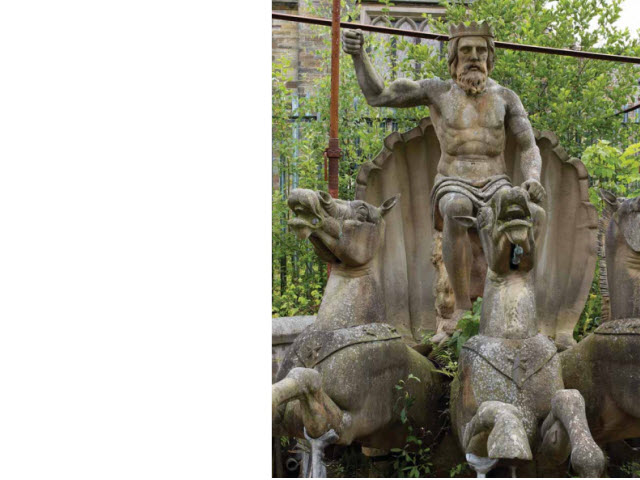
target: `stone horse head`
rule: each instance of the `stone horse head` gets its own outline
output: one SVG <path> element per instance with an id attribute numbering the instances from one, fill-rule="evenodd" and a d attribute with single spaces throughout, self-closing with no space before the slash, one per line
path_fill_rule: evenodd
<path id="1" fill-rule="evenodd" d="M 451 387 L 452 422 L 471 466 L 480 474 L 500 462 L 513 467 L 534 460 L 547 468 L 556 468 L 570 456 L 572 467 L 580 476 L 599 476 L 604 466 L 604 456 L 590 436 L 584 412 L 584 400 L 578 392 L 564 389 L 560 362 L 553 340 L 538 332 L 535 295 L 535 275 L 536 245 L 542 235 L 545 223 L 545 211 L 531 201 L 526 191 L 519 187 L 507 187 L 497 192 L 486 206 L 480 209 L 477 217 L 455 217 L 465 225 L 477 227 L 488 266 L 485 283 L 479 333 L 464 344 L 459 359 L 459 376 Z"/>
<path id="2" fill-rule="evenodd" d="M 300 238 L 309 239 L 318 256 L 332 266 L 316 320 L 295 339 L 284 358 L 272 389 L 273 423 L 274 432 L 300 438 L 304 435 L 311 443 L 312 461 L 311 472 L 315 476 L 326 476 L 326 471 L 321 468 L 321 452 L 328 443 L 336 442 L 346 446 L 357 440 L 364 446 L 379 449 L 386 449 L 405 445 L 407 428 L 394 407 L 398 400 L 394 387 L 400 379 L 413 375 L 420 380 L 406 389 L 415 401 L 415 408 L 410 408 L 406 418 L 414 426 L 428 432 L 437 432 L 441 427 L 441 416 L 436 413 L 443 388 L 442 378 L 430 361 L 405 343 L 400 332 L 391 325 L 385 324 L 385 311 L 378 280 L 370 266 L 384 242 L 385 226 L 384 216 L 396 205 L 399 196 L 394 196 L 377 207 L 360 200 L 350 201 L 334 199 L 324 192 L 296 189 L 289 196 L 288 203 L 295 216 L 288 224 Z"/>
<path id="3" fill-rule="evenodd" d="M 360 200 L 348 201 L 333 198 L 325 192 L 302 189 L 295 189 L 289 196 L 288 205 L 295 215 L 288 223 L 299 238 L 308 238 L 319 258 L 331 265 L 331 272 L 313 329 L 332 329 L 385 321 L 385 311 L 378 279 L 372 274 L 370 265 L 384 242 L 385 226 L 384 217 L 397 203 L 399 195 L 390 198 L 377 207 Z"/>
<path id="4" fill-rule="evenodd" d="M 455 217 L 459 221 L 468 227 L 477 226 L 482 245 L 490 271 L 497 274 L 505 274 L 511 271 L 530 271 L 533 266 L 535 251 L 535 242 L 540 236 L 544 218 L 544 210 L 530 200 L 528 194 L 521 186 L 502 189 L 495 194 L 487 205 L 479 210 L 477 218 L 469 217 Z"/>
<path id="5" fill-rule="evenodd" d="M 483 296 L 484 298 L 480 333 L 501 338 L 527 338 L 537 334 L 536 310 L 534 280 L 534 268 L 536 242 L 541 236 L 545 221 L 545 212 L 541 207 L 530 201 L 528 193 L 520 187 L 503 188 L 495 194 L 487 205 L 479 210 L 477 218 L 469 217 L 455 217 L 467 227 L 476 226 L 479 234 L 488 267 Z"/>
<path id="6" fill-rule="evenodd" d="M 296 216 L 289 221 L 289 225 L 302 240 L 308 238 L 318 256 L 324 261 L 331 264 L 351 268 L 366 266 L 373 258 L 384 238 L 384 217 L 397 202 L 399 194 L 384 202 L 379 208 L 360 200 L 348 201 L 333 198 L 325 192 L 302 189 L 295 189 L 288 198 L 288 206 Z"/>

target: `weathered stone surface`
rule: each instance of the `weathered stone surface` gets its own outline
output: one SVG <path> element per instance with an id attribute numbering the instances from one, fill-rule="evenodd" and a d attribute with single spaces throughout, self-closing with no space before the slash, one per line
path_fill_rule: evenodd
<path id="1" fill-rule="evenodd" d="M 280 317 L 272 318 L 272 345 L 291 344 L 300 333 L 307 327 L 315 321 L 316 315 L 309 315 L 307 316 Z"/>
<path id="2" fill-rule="evenodd" d="M 438 267 L 431 262 L 436 228 L 430 213 L 442 218 L 441 205 L 434 203 L 434 186 L 445 177 L 457 177 L 480 186 L 461 187 L 448 193 L 459 196 L 449 206 L 453 213 L 473 215 L 484 200 L 482 184 L 493 176 L 506 175 L 512 182 L 530 188 L 529 180 L 537 175 L 547 195 L 543 202 L 548 218 L 545 240 L 540 242 L 536 262 L 537 275 L 545 280 L 536 285 L 535 298 L 539 331 L 554 338 L 563 349 L 572 344 L 572 333 L 587 298 L 595 265 L 597 218 L 594 207 L 588 202 L 586 170 L 581 162 L 569 158 L 550 132 L 531 132 L 535 147 L 522 147 L 523 133 L 530 127 L 514 125 L 527 116 L 519 104 L 517 108 L 508 102 L 517 100 L 517 95 L 487 79 L 484 92 L 467 96 L 454 80 L 429 79 L 414 83 L 405 79 L 386 87 L 367 64 L 366 54 L 358 50 L 361 40 L 354 40 L 344 51 L 352 53 L 363 91 L 371 104 L 402 106 L 424 104 L 433 107 L 431 118 L 422 120 L 417 128 L 402 134 L 394 133 L 385 140 L 385 148 L 372 162 L 363 165 L 357 179 L 356 198 L 377 204 L 392 193 L 400 192 L 402 196 L 398 208 L 387 217 L 387 238 L 378 260 L 373 265 L 382 282 L 387 322 L 411 331 L 418 340 L 423 330 L 442 330 L 437 320 L 436 297 L 444 288 L 436 287 Z M 481 293 L 487 266 L 474 229 L 466 230 L 469 239 L 464 254 L 451 255 L 451 259 L 468 257 L 460 267 L 452 267 L 458 277 L 464 279 L 471 273 L 468 288 L 469 302 Z M 488 133 L 485 117 L 494 118 L 499 118 Z M 470 140 L 485 134 L 486 143 Z M 450 322 L 456 324 L 459 314 Z M 444 203 L 446 195 L 438 197 Z"/>
<path id="3" fill-rule="evenodd" d="M 286 352 L 291 344 L 300 333 L 315 320 L 316 316 L 312 316 L 277 317 L 272 319 L 272 383 L 275 382 L 276 375 L 285 357 Z"/>
<path id="4" fill-rule="evenodd" d="M 601 283 L 606 283 L 605 294 L 608 299 L 611 319 L 630 318 L 640 318 L 640 197 L 632 199 L 617 198 L 609 192 L 602 190 L 601 195 L 605 203 L 605 208 L 603 212 L 604 247 L 602 252 L 604 267 L 601 271 L 603 278 Z"/>
<path id="5" fill-rule="evenodd" d="M 579 390 L 585 399 L 590 428 L 596 441 L 602 444 L 629 438 L 640 437 L 640 349 L 640 319 L 621 319 L 605 323 L 576 346 L 562 354 L 563 377 L 567 387 Z"/>
<path id="6" fill-rule="evenodd" d="M 586 418 L 584 401 L 578 390 L 564 390 L 560 360 L 554 342 L 544 335 L 538 334 L 536 308 L 534 299 L 536 246 L 544 234 L 545 211 L 530 201 L 528 192 L 518 186 L 496 192 L 487 206 L 480 208 L 477 217 L 456 217 L 457 221 L 477 228 L 488 266 L 480 325 L 480 335 L 473 337 L 463 347 L 459 362 L 459 380 L 452 385 L 451 405 L 453 424 L 463 449 L 474 457 L 500 459 L 503 464 L 516 466 L 513 462 L 537 461 L 548 469 L 564 462 L 569 455 L 575 472 L 582 476 L 598 476 L 604 469 L 604 456 L 591 436 Z"/>
<path id="7" fill-rule="evenodd" d="M 385 313 L 378 276 L 374 275 L 371 265 L 384 239 L 385 225 L 383 218 L 396 204 L 398 199 L 397 195 L 390 198 L 379 207 L 357 200 L 351 202 L 332 198 L 324 192 L 315 192 L 310 190 L 296 189 L 289 195 L 288 204 L 297 216 L 290 221 L 290 225 L 300 238 L 308 238 L 318 256 L 333 266 L 318 313 L 317 318 L 312 327 L 315 331 L 331 328 L 346 327 L 368 323 L 385 323 Z M 401 332 L 408 336 L 410 332 Z"/>
<path id="8" fill-rule="evenodd" d="M 640 318 L 620 318 L 622 319 L 612 320 L 607 322 L 599 326 L 593 333 L 596 335 L 640 335 Z"/>
<path id="9" fill-rule="evenodd" d="M 579 390 L 585 399 L 587 416 L 592 434 L 597 441 L 602 444 L 640 436 L 640 198 L 629 199 L 617 198 L 609 192 L 601 191 L 605 204 L 601 225 L 604 243 L 601 247 L 601 284 L 603 297 L 609 302 L 603 302 L 603 324 L 577 345 L 561 355 L 564 381 L 567 387 Z"/>
<path id="10" fill-rule="evenodd" d="M 474 353 L 521 389 L 527 380 L 543 368 L 553 359 L 557 352 L 555 345 L 545 335 L 540 334 L 524 339 L 509 339 L 489 337 L 482 335 L 475 336 L 465 343 L 463 349 Z"/>
<path id="11" fill-rule="evenodd" d="M 412 374 L 421 381 L 407 381 L 405 389 L 416 400 L 408 413 L 408 420 L 414 428 L 437 433 L 443 420 L 437 411 L 438 402 L 443 393 L 443 382 L 432 363 L 407 345 L 399 328 L 384 324 L 385 315 L 378 278 L 374 275 L 371 266 L 384 239 L 385 224 L 384 218 L 397 202 L 397 197 L 392 197 L 377 207 L 362 201 L 336 200 L 324 193 L 307 190 L 294 190 L 287 200 L 295 215 L 289 225 L 300 237 L 309 239 L 319 257 L 331 264 L 331 273 L 316 320 L 298 335 L 289 349 L 272 388 L 274 432 L 302 438 L 305 431 L 311 438 L 319 438 L 332 428 L 336 432 L 338 445 L 347 445 L 356 440 L 366 447 L 385 449 L 404 445 L 407 430 L 394 407 L 399 400 L 394 385 Z"/>
<path id="12" fill-rule="evenodd" d="M 378 106 L 407 107 L 423 104 L 431 107 L 432 119 L 408 134 L 394 133 L 385 140 L 386 150 L 358 174 L 356 201 L 336 200 L 321 192 L 295 190 L 288 199 L 295 216 L 289 225 L 302 238 L 308 238 L 319 256 L 333 267 L 316 321 L 297 337 L 286 355 L 272 389 L 274 431 L 312 438 L 331 438 L 344 446 L 356 440 L 366 447 L 382 449 L 403 445 L 407 430 L 393 410 L 398 400 L 393 387 L 400 380 L 414 374 L 421 381 L 404 383 L 405 391 L 415 400 L 407 415 L 412 427 L 437 432 L 440 419 L 435 415 L 443 384 L 432 364 L 406 344 L 413 344 L 434 314 L 433 273 L 439 262 L 431 262 L 432 246 L 426 241 L 436 229 L 442 231 L 442 258 L 456 306 L 448 321 L 455 322 L 469 307 L 484 279 L 480 334 L 462 348 L 458 377 L 452 384 L 450 409 L 455 432 L 476 471 L 496 466 L 513 468 L 536 461 L 548 473 L 570 459 L 575 474 L 598 477 L 604 469 L 604 455 L 591 436 L 582 392 L 564 387 L 562 367 L 577 364 L 575 357 L 557 355 L 557 345 L 564 349 L 572 344 L 572 330 L 586 296 L 595 259 L 595 216 L 586 199 L 587 174 L 579 162 L 567 158 L 551 134 L 536 135 L 516 94 L 488 78 L 494 63 L 493 35 L 487 24 L 452 26 L 448 65 L 453 80 L 398 80 L 386 88 L 364 52 L 361 32 L 344 33 L 344 50 L 353 56 L 358 81 L 369 104 Z M 613 346 L 620 350 L 608 360 L 622 372 L 631 356 L 626 344 L 614 344 L 623 337 L 635 337 L 632 322 L 616 328 L 604 329 L 573 350 L 591 362 Z M 640 225 L 620 219 L 617 224 L 631 250 Z M 612 414 L 608 400 L 608 428 L 630 415 L 625 406 Z M 599 373 L 589 372 L 592 387 Z M 310 469 L 322 473 L 317 461 Z"/>
<path id="13" fill-rule="evenodd" d="M 376 323 L 345 328 L 328 331 L 308 330 L 302 334 L 292 347 L 298 361 L 308 368 L 313 368 L 338 351 L 356 344 L 375 342 L 381 342 L 401 338 L 396 329 L 388 325 Z"/>
<path id="14" fill-rule="evenodd" d="M 473 263 L 472 249 L 467 229 L 453 220 L 455 216 L 473 214 L 500 190 L 510 186 L 504 159 L 504 152 L 507 127 L 517 132 L 515 139 L 521 153 L 521 169 L 524 179 L 522 185 L 538 203 L 544 198 L 544 190 L 540 183 L 541 160 L 530 123 L 517 95 L 488 78 L 494 64 L 495 52 L 493 33 L 487 23 L 451 26 L 448 63 L 452 80 L 444 81 L 434 77 L 416 82 L 406 79 L 396 80 L 386 87 L 370 61 L 364 47 L 362 31 L 345 31 L 343 37 L 344 51 L 352 56 L 359 84 L 368 103 L 374 106 L 407 107 L 426 105 L 430 107 L 437 137 L 441 150 L 431 196 L 431 212 L 435 229 L 443 232 L 442 255 L 455 299 L 454 321 L 471 307 L 471 275 Z M 407 246 L 415 250 L 415 244 Z M 410 177 L 402 180 L 412 182 Z"/>

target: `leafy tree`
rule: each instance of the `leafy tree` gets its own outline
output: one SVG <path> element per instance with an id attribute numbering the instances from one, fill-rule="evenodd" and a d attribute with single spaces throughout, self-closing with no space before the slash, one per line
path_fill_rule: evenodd
<path id="1" fill-rule="evenodd" d="M 620 197 L 633 197 L 640 194 L 640 170 L 640 159 L 637 155 L 640 151 L 640 143 L 632 144 L 623 151 L 611 145 L 611 141 L 601 140 L 599 142 L 586 148 L 581 159 L 589 171 L 591 182 L 589 193 L 591 203 L 598 207 L 601 203 L 598 192 L 600 188 L 608 190 Z"/>
<path id="2" fill-rule="evenodd" d="M 636 94 L 639 74 L 634 65 L 499 49 L 492 78 L 515 91 L 521 98 L 535 128 L 553 131 L 571 156 L 580 156 L 584 148 L 601 138 L 616 144 L 625 145 L 638 133 L 622 123 L 620 117 L 613 117 L 622 107 L 633 102 Z M 489 21 L 500 41 L 560 48 L 569 48 L 613 54 L 636 56 L 640 55 L 640 47 L 637 39 L 633 39 L 628 31 L 617 28 L 614 24 L 620 17 L 623 0 L 560 0 L 556 2 L 545 0 L 476 0 L 467 9 L 461 1 L 444 1 L 447 21 Z M 444 32 L 446 25 L 441 21 L 437 27 Z"/>
<path id="3" fill-rule="evenodd" d="M 630 145 L 624 151 L 611 145 L 609 141 L 602 140 L 597 143 L 586 148 L 582 156 L 582 160 L 588 170 L 590 177 L 589 197 L 592 204 L 602 213 L 603 203 L 599 195 L 599 189 L 603 188 L 621 197 L 634 197 L 640 194 L 640 158 L 638 154 L 640 150 L 640 143 Z M 600 292 L 599 276 L 600 272 L 599 265 L 596 265 L 596 273 L 586 305 L 574 330 L 574 337 L 578 342 L 600 325 L 602 306 L 602 298 Z"/>

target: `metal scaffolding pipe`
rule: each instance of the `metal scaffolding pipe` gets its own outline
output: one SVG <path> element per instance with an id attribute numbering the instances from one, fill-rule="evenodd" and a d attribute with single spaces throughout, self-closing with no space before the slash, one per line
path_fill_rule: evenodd
<path id="1" fill-rule="evenodd" d="M 338 130 L 339 90 L 340 31 L 340 0 L 333 0 L 331 30 L 331 78 L 329 139 L 328 148 L 324 151 L 328 160 L 328 186 L 329 194 L 334 198 L 338 198 L 339 186 L 339 163 L 341 155 L 341 150 L 339 146 Z"/>
<path id="2" fill-rule="evenodd" d="M 495 41 L 495 47 L 512 50 L 573 57 L 597 60 L 618 62 L 636 64 L 640 64 L 640 58 L 634 57 L 566 49 L 512 43 L 508 42 Z M 442 41 L 448 41 L 450 36 L 443 34 L 438 34 L 405 30 L 394 28 L 377 26 L 348 22 L 340 22 L 340 28 L 355 29 L 385 34 L 407 36 Z M 323 18 L 302 16 L 272 12 L 272 18 L 278 20 L 282 20 L 326 26 L 332 26 L 332 21 Z"/>

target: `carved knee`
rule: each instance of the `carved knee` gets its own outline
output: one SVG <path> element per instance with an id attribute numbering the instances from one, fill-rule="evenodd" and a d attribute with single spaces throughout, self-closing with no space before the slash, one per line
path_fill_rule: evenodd
<path id="1" fill-rule="evenodd" d="M 291 370 L 288 374 L 287 377 L 295 380 L 304 394 L 313 394 L 320 390 L 322 385 L 322 380 L 320 375 L 317 371 L 308 368 L 296 367 Z"/>
<path id="2" fill-rule="evenodd" d="M 521 415 L 520 410 L 516 407 L 514 405 L 498 401 L 485 401 L 478 407 L 477 416 L 481 419 L 484 424 L 494 424 L 496 416 L 503 414 L 510 414 L 520 419 Z"/>
<path id="3" fill-rule="evenodd" d="M 564 389 L 556 392 L 552 399 L 552 411 L 559 407 L 562 407 L 570 405 L 572 406 L 576 406 L 584 411 L 585 405 L 584 399 L 579 391 L 575 389 Z"/>
<path id="4" fill-rule="evenodd" d="M 473 447 L 472 440 L 474 436 L 483 431 L 490 431 L 486 444 L 489 457 L 496 458 L 531 460 L 532 455 L 526 431 L 522 422 L 521 414 L 518 408 L 512 405 L 497 401 L 486 401 L 481 404 L 476 414 L 465 428 L 463 435 L 465 452 L 470 454 Z"/>
<path id="5" fill-rule="evenodd" d="M 440 203 L 440 211 L 445 219 L 452 219 L 458 217 L 471 216 L 473 213 L 473 205 L 470 199 L 463 195 L 453 194 L 444 196 Z"/>

